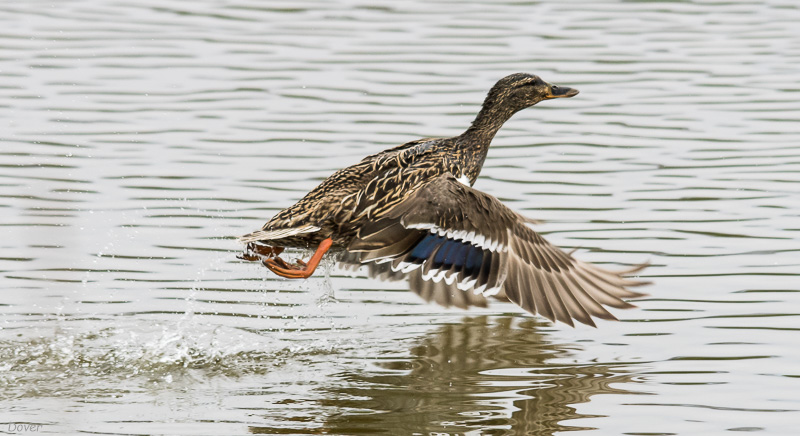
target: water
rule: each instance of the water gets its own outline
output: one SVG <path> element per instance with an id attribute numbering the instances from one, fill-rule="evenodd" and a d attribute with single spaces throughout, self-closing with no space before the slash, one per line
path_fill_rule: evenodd
<path id="1" fill-rule="evenodd" d="M 466 434 L 554 434 L 569 430 L 595 434 L 794 434 L 800 419 L 799 291 L 800 129 L 800 11 L 794 1 L 730 2 L 451 2 L 193 1 L 27 1 L 0 4 L 0 314 L 0 411 L 2 431 L 22 433 L 9 424 L 40 424 L 39 433 L 154 434 Z M 399 284 L 386 284 L 328 269 L 306 282 L 282 281 L 256 265 L 238 261 L 236 236 L 253 230 L 335 170 L 379 150 L 421 137 L 457 135 L 469 124 L 488 88 L 500 77 L 521 70 L 582 91 L 578 98 L 546 102 L 516 115 L 498 135 L 476 187 L 497 196 L 514 209 L 548 222 L 538 228 L 553 242 L 608 268 L 649 260 L 654 265 L 642 274 L 654 283 L 637 309 L 614 312 L 622 322 L 600 322 L 599 328 L 555 326 L 505 303 L 465 312 L 422 303 Z"/>

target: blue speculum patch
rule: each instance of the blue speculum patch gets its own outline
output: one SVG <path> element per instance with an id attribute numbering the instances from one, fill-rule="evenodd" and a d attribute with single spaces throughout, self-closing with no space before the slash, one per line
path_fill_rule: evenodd
<path id="1" fill-rule="evenodd" d="M 476 277 L 480 272 L 484 258 L 484 250 L 467 242 L 449 239 L 444 236 L 431 233 L 425 236 L 412 250 L 408 258 L 409 262 L 420 264 L 429 259 L 432 263 L 431 267 L 435 269 L 452 269 L 456 271 L 462 271 L 465 278 L 469 276 Z"/>

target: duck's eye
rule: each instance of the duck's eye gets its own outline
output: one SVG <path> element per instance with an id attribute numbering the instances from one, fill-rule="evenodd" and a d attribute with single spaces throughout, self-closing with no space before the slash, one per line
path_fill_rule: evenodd
<path id="1" fill-rule="evenodd" d="M 535 81 L 531 80 L 519 84 L 514 87 L 518 88 L 527 86 L 531 86 L 535 85 Z"/>

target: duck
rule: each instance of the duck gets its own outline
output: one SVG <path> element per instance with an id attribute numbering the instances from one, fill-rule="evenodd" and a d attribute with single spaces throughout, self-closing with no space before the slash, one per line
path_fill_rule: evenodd
<path id="1" fill-rule="evenodd" d="M 339 265 L 353 269 L 367 264 L 370 276 L 388 280 L 408 279 L 409 287 L 425 300 L 462 308 L 487 306 L 487 298 L 513 302 L 529 313 L 574 326 L 573 320 L 596 327 L 593 317 L 609 320 L 617 319 L 607 308 L 635 308 L 626 300 L 647 295 L 629 288 L 649 283 L 629 276 L 648 266 L 644 263 L 622 271 L 611 271 L 581 260 L 551 244 L 532 228 L 539 222 L 512 210 L 495 197 L 473 187 L 483 167 L 491 142 L 498 131 L 515 113 L 546 100 L 569 98 L 579 95 L 577 89 L 548 83 L 534 74 L 516 73 L 502 78 L 490 89 L 475 119 L 463 133 L 455 137 L 418 139 L 363 158 L 360 162 L 334 173 L 293 205 L 277 213 L 259 229 L 238 238 L 246 245 L 240 259 L 260 262 L 274 274 L 289 279 L 305 279 L 311 276 L 326 253 L 337 253 Z M 314 249 L 309 260 L 290 263 L 279 257 L 286 247 Z"/>

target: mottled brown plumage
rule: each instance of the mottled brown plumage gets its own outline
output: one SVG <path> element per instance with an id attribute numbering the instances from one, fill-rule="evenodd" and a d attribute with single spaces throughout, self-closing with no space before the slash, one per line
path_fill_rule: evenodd
<path id="1" fill-rule="evenodd" d="M 503 124 L 516 112 L 546 99 L 575 96 L 578 91 L 548 84 L 536 76 L 519 73 L 504 77 L 491 89 L 476 119 L 464 133 L 456 137 L 419 139 L 365 158 L 361 162 L 336 172 L 294 205 L 278 213 L 258 231 L 243 236 L 241 240 L 248 243 L 248 260 L 260 259 L 273 271 L 284 277 L 305 278 L 312 273 L 319 259 L 330 246 L 341 253 L 340 263 L 347 265 L 369 264 L 371 275 L 394 279 L 409 274 L 411 288 L 427 300 L 462 307 L 486 305 L 485 295 L 511 300 L 530 312 L 572 324 L 573 319 L 594 326 L 591 316 L 615 319 L 603 306 L 631 307 L 620 299 L 641 296 L 624 288 L 644 283 L 621 278 L 621 273 L 609 272 L 579 261 L 548 243 L 528 226 L 531 221 L 512 211 L 495 198 L 471 187 L 480 173 L 492 139 Z M 291 266 L 277 256 L 284 247 L 313 247 L 323 244 L 308 265 Z"/>

